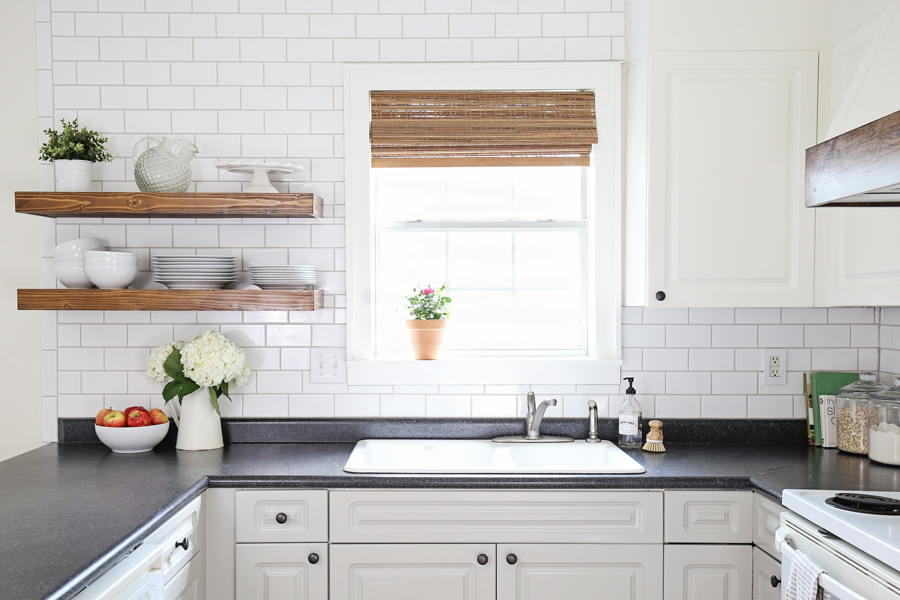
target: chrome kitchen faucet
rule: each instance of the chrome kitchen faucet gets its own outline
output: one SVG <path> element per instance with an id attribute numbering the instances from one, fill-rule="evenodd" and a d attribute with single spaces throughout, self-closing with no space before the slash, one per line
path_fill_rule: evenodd
<path id="1" fill-rule="evenodd" d="M 569 437 L 545 436 L 540 435 L 540 429 L 544 414 L 548 407 L 557 405 L 557 399 L 549 399 L 542 402 L 536 406 L 535 394 L 530 391 L 527 394 L 527 410 L 525 418 L 526 432 L 525 436 L 513 436 L 493 438 L 492 441 L 500 443 L 539 442 L 570 442 L 574 439 Z"/>

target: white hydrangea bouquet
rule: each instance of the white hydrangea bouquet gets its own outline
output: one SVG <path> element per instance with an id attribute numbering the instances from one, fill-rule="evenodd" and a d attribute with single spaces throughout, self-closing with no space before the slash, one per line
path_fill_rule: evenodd
<path id="1" fill-rule="evenodd" d="M 167 403 L 177 396 L 180 404 L 184 397 L 203 387 L 207 387 L 213 408 L 220 414 L 218 399 L 224 395 L 230 399 L 229 392 L 230 388 L 244 385 L 249 380 L 250 370 L 244 351 L 231 340 L 217 331 L 207 330 L 187 342 L 175 341 L 152 350 L 148 360 L 147 373 L 149 380 L 155 383 L 166 383 L 162 393 L 164 399 Z"/>

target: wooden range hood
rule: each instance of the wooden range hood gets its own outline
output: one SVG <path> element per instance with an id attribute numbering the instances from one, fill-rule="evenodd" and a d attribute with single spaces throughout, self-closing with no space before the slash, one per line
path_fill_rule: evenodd
<path id="1" fill-rule="evenodd" d="M 814 146 L 806 150 L 805 189 L 805 207 L 900 206 L 900 110 Z"/>

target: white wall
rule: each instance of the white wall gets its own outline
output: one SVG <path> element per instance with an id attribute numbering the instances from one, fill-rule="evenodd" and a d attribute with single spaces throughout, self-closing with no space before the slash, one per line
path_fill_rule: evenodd
<path id="1" fill-rule="evenodd" d="M 9 0 L 3 4 L 3 17 L 0 21 L 0 77 L 0 108 L 3 114 L 3 142 L 0 146 L 0 194 L 4 212 L 0 221 L 0 322 L 3 342 L 0 346 L 0 362 L 3 366 L 4 379 L 0 399 L 0 460 L 34 448 L 41 444 L 41 357 L 40 314 L 35 312 L 17 312 L 16 307 L 16 288 L 39 287 L 40 259 L 40 218 L 13 214 L 13 191 L 38 189 L 37 86 L 35 63 L 34 0 Z"/>
<path id="2" fill-rule="evenodd" d="M 345 251 L 343 160 L 343 62 L 521 62 L 625 59 L 624 0 L 37 0 L 40 125 L 75 116 L 108 136 L 115 161 L 96 169 L 97 190 L 134 190 L 131 146 L 144 134 L 164 134 L 193 140 L 202 152 L 195 164 L 196 191 L 239 191 L 246 177 L 219 172 L 214 166 L 219 158 L 263 158 L 299 162 L 308 169 L 298 177 L 276 183 L 283 190 L 314 190 L 326 201 L 323 220 L 193 220 L 60 219 L 44 235 L 44 287 L 54 287 L 49 251 L 55 243 L 82 236 L 99 236 L 113 248 L 128 248 L 140 254 L 146 271 L 151 253 L 225 253 L 249 262 L 316 264 L 326 293 L 326 309 L 310 313 L 264 312 L 71 312 L 49 313 L 44 360 L 55 366 L 43 389 L 62 417 L 91 417 L 103 406 L 161 405 L 160 386 L 147 383 L 144 371 L 149 348 L 215 327 L 248 349 L 255 375 L 222 409 L 226 416 L 263 417 L 520 417 L 526 391 L 559 397 L 560 405 L 551 416 L 585 416 L 587 399 L 597 399 L 603 415 L 615 412 L 624 390 L 617 378 L 599 386 L 570 381 L 531 387 L 527 381 L 508 381 L 501 385 L 407 385 L 353 386 L 310 382 L 311 349 L 345 346 Z M 878 369 L 879 330 L 874 309 L 627 309 L 623 310 L 623 375 L 634 375 L 648 417 L 803 418 L 801 371 L 813 369 Z M 760 384 L 762 348 L 788 348 L 789 385 L 768 388 Z M 716 1 L 685 0 L 681 5 L 715 12 Z M 41 170 L 42 189 L 52 189 L 52 169 Z M 45 413 L 46 432 L 51 440 L 56 414 Z M 680 23 L 691 21 L 691 10 L 671 16 Z M 812 2 L 796 0 L 804 11 Z"/>

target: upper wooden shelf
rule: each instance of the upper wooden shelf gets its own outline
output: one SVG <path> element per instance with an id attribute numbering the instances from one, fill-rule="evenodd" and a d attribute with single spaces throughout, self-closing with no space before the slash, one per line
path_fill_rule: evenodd
<path id="1" fill-rule="evenodd" d="M 247 193 L 211 194 L 195 193 L 173 194 L 97 192 L 15 192 L 15 212 L 50 217 L 181 217 L 189 218 L 232 217 L 299 217 L 303 218 L 320 217 L 322 213 L 322 198 L 312 193 L 279 193 L 263 194 Z"/>
<path id="2" fill-rule="evenodd" d="M 244 290 L 140 289 L 19 289 L 18 294 L 18 310 L 61 310 L 154 311 L 309 311 L 324 307 L 324 290 Z"/>

